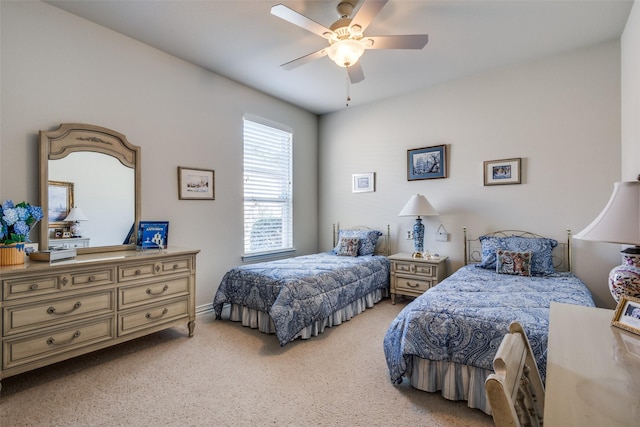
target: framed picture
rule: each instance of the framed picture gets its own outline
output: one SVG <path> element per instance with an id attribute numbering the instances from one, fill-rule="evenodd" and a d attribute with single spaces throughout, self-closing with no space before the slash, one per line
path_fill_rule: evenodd
<path id="1" fill-rule="evenodd" d="M 214 170 L 180 167 L 178 167 L 178 182 L 179 200 L 214 200 L 215 196 L 214 189 L 215 185 L 214 178 Z"/>
<path id="2" fill-rule="evenodd" d="M 427 179 L 447 178 L 447 149 L 446 145 L 434 146 L 407 150 L 407 181 Z"/>
<path id="3" fill-rule="evenodd" d="M 137 248 L 142 249 L 166 249 L 168 245 L 168 235 L 169 221 L 140 221 L 138 229 L 136 244 Z"/>
<path id="4" fill-rule="evenodd" d="M 375 173 L 365 173 L 363 174 L 352 174 L 352 192 L 375 192 Z"/>
<path id="5" fill-rule="evenodd" d="M 64 227 L 68 224 L 62 220 L 69 214 L 74 202 L 73 191 L 74 193 L 74 184 L 71 182 L 48 181 L 48 220 L 49 228 L 57 228 Z"/>
<path id="6" fill-rule="evenodd" d="M 617 306 L 611 323 L 612 325 L 626 330 L 633 333 L 640 335 L 640 298 L 637 298 L 622 294 Z"/>
<path id="7" fill-rule="evenodd" d="M 484 186 L 494 185 L 521 184 L 521 158 L 512 158 L 510 159 L 506 159 L 486 161 L 484 163 Z"/>

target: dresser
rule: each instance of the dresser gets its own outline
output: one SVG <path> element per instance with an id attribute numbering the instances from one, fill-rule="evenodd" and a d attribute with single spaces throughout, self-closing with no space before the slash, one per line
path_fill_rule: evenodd
<path id="1" fill-rule="evenodd" d="M 2 339 L 0 379 L 41 367 L 181 324 L 187 323 L 189 336 L 193 336 L 195 323 L 196 256 L 199 250 L 171 248 L 161 251 L 156 250 L 138 251 L 132 250 L 78 255 L 75 259 L 51 264 L 45 262 L 27 261 L 24 265 L 0 267 L 2 327 Z"/>
<path id="2" fill-rule="evenodd" d="M 420 295 L 446 278 L 446 261 L 448 257 L 441 257 L 434 259 L 413 258 L 411 253 L 398 253 L 388 257 L 391 265 L 390 282 L 391 304 L 395 304 L 396 295 L 402 295 L 416 297 Z"/>
<path id="3" fill-rule="evenodd" d="M 78 248 L 86 248 L 90 246 L 90 238 L 86 237 L 80 238 L 63 238 L 59 239 L 49 238 L 49 248 L 61 248 L 65 249 Z"/>
<path id="4" fill-rule="evenodd" d="M 599 427 L 640 426 L 640 336 L 610 325 L 614 314 L 613 310 L 556 303 L 551 303 L 547 364 L 544 427 Z"/>

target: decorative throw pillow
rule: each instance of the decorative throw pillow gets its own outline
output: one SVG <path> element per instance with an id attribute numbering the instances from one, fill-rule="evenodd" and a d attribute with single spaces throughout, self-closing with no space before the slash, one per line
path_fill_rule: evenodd
<path id="1" fill-rule="evenodd" d="M 523 252 L 502 250 L 498 250 L 496 254 L 496 271 L 501 274 L 506 274 L 526 276 L 531 276 L 531 264 L 532 252 Z"/>
<path id="2" fill-rule="evenodd" d="M 355 237 L 342 237 L 338 243 L 336 255 L 341 256 L 352 256 L 354 257 L 358 255 L 358 251 L 360 239 Z"/>
<path id="3" fill-rule="evenodd" d="M 379 237 L 382 236 L 382 232 L 375 230 L 339 230 L 338 241 L 345 237 L 354 237 L 359 239 L 358 256 L 369 255 L 374 254 L 376 245 Z M 337 254 L 339 243 L 333 251 Z"/>

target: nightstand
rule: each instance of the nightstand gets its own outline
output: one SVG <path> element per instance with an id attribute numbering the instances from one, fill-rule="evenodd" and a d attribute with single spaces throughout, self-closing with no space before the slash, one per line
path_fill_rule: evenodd
<path id="1" fill-rule="evenodd" d="M 396 294 L 417 297 L 446 278 L 446 261 L 449 257 L 443 256 L 436 259 L 429 259 L 413 258 L 411 254 L 407 253 L 398 253 L 388 257 L 391 263 L 390 284 L 391 301 L 394 305 Z"/>

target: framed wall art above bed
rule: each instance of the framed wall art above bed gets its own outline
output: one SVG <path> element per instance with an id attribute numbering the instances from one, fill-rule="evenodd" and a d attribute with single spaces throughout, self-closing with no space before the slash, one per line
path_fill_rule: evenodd
<path id="1" fill-rule="evenodd" d="M 407 150 L 407 181 L 430 179 L 447 178 L 448 172 L 447 145 L 440 145 Z"/>

